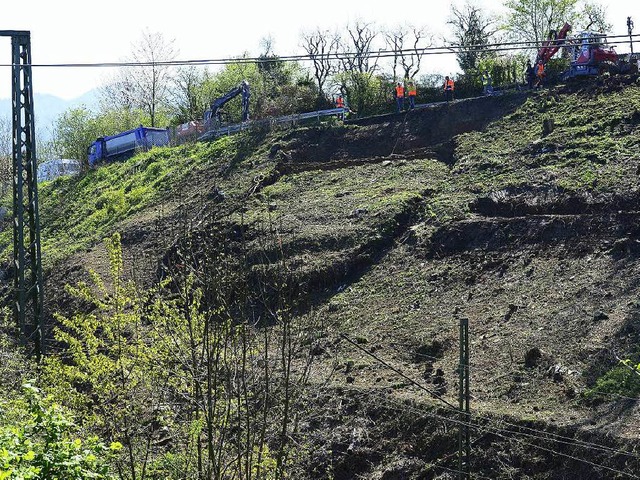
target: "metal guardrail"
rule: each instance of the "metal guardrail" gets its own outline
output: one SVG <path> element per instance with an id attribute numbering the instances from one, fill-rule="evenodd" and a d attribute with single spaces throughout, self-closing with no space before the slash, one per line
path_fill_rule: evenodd
<path id="1" fill-rule="evenodd" d="M 323 117 L 328 116 L 340 116 L 344 121 L 344 115 L 350 111 L 346 108 L 334 108 L 332 109 L 322 110 L 266 119 L 246 122 L 227 126 L 209 130 L 198 137 L 198 140 L 210 140 L 221 136 L 234 134 L 251 128 L 272 126 L 282 124 L 290 123 L 293 125 L 304 120 L 316 118 L 319 120 Z"/>

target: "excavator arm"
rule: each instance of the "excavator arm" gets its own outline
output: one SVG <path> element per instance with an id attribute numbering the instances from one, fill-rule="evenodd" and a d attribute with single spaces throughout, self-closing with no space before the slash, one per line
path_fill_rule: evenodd
<path id="1" fill-rule="evenodd" d="M 210 108 L 205 113 L 205 118 L 204 116 L 205 124 L 216 118 L 220 109 L 228 102 L 237 96 L 242 94 L 242 121 L 244 122 L 249 119 L 249 98 L 250 96 L 249 85 L 247 81 L 243 80 L 240 85 L 232 89 L 222 96 L 217 98 L 212 102 Z"/>
<path id="2" fill-rule="evenodd" d="M 557 52 L 564 43 L 567 36 L 572 27 L 569 23 L 565 23 L 561 30 L 559 31 L 557 36 L 544 41 L 543 44 L 539 50 L 536 61 L 536 63 L 541 60 L 545 65 Z"/>

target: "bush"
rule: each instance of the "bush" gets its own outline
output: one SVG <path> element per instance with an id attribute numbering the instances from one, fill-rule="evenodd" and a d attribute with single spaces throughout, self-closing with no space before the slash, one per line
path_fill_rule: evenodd
<path id="1" fill-rule="evenodd" d="M 59 406 L 46 404 L 36 387 L 29 384 L 23 386 L 26 403 L 21 406 L 12 406 L 17 412 L 18 420 L 7 424 L 0 424 L 0 480 L 18 479 L 23 480 L 39 480 L 60 479 L 71 480 L 98 479 L 112 479 L 117 478 L 109 472 L 109 459 L 122 445 L 115 443 L 108 447 L 96 437 L 90 437 L 84 441 L 71 435 L 76 426 Z"/>
<path id="2" fill-rule="evenodd" d="M 615 396 L 636 397 L 640 396 L 640 364 L 634 366 L 629 360 L 625 360 L 597 380 L 593 388 L 586 390 L 583 395 L 585 399 L 592 401 L 601 400 L 603 395 L 608 396 L 612 395 Z"/>

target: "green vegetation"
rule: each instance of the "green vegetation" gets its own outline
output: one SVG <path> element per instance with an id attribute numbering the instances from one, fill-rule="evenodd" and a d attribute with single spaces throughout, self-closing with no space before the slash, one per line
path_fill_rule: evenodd
<path id="1" fill-rule="evenodd" d="M 156 149 L 139 154 L 126 161 L 103 165 L 78 177 L 57 179 L 52 182 L 45 182 L 39 190 L 41 223 L 45 264 L 49 266 L 77 251 L 92 246 L 111 233 L 116 225 L 142 211 L 147 211 L 154 205 L 165 202 L 176 195 L 174 189 L 190 176 L 216 165 L 222 165 L 234 157 L 234 149 L 241 140 L 237 137 L 224 137 L 214 142 L 191 144 L 179 147 Z M 1 243 L 6 249 L 11 243 L 11 230 L 5 230 L 0 236 Z"/>
<path id="2" fill-rule="evenodd" d="M 637 136 L 628 134 L 637 128 L 638 122 L 636 111 L 640 110 L 640 88 L 629 87 L 622 90 L 599 95 L 597 89 L 592 95 L 583 91 L 545 92 L 532 96 L 515 112 L 489 126 L 485 132 L 474 132 L 460 136 L 456 153 L 459 159 L 454 169 L 464 181 L 474 182 L 474 188 L 489 191 L 505 186 L 530 183 L 535 177 L 569 191 L 591 191 L 608 192 L 625 191 L 631 188 L 636 168 L 629 160 L 640 144 Z M 542 124 L 544 119 L 552 119 L 555 127 L 549 135 L 542 137 Z"/>
<path id="3" fill-rule="evenodd" d="M 627 303 L 635 287 L 625 279 L 635 240 L 615 236 L 630 229 L 624 216 L 605 203 L 612 195 L 627 199 L 636 183 L 640 88 L 631 84 L 619 92 L 613 78 L 601 84 L 475 100 L 446 110 L 452 123 L 445 128 L 478 127 L 451 138 L 434 131 L 444 109 L 363 125 L 293 128 L 283 132 L 251 131 L 210 142 L 158 149 L 69 178 L 43 184 L 40 190 L 44 256 L 49 278 L 71 280 L 72 286 L 46 285 L 62 310 L 56 314 L 55 347 L 40 368 L 39 386 L 73 415 L 83 439 L 96 436 L 123 445 L 119 452 L 94 440 L 81 441 L 99 461 L 83 466 L 125 479 L 238 478 L 325 478 L 345 458 L 356 431 L 351 412 L 352 390 L 401 397 L 414 404 L 431 405 L 433 398 L 415 390 L 337 337 L 342 331 L 412 377 L 433 383 L 434 371 L 441 368 L 448 382 L 445 398 L 455 402 L 456 316 L 466 315 L 473 319 L 478 409 L 508 414 L 527 421 L 575 417 L 577 425 L 591 414 L 591 405 L 576 401 L 586 385 L 578 373 L 593 367 L 589 349 L 595 343 L 637 338 Z M 621 365 L 597 380 L 585 397 L 607 394 L 638 396 L 634 371 Z M 377 400 L 361 400 L 370 416 L 391 432 L 405 431 L 406 425 L 383 423 Z M 405 456 L 383 442 L 373 445 L 372 463 L 389 454 Z M 152 269 L 137 269 L 125 261 L 141 253 L 152 256 Z M 536 368 L 522 368 L 525 353 L 535 346 L 542 352 Z M 18 427 L 27 409 L 25 401 L 6 423 Z M 10 461 L 26 465 L 32 454 L 21 447 Z M 335 456 L 326 453 L 328 430 L 338 438 Z M 582 215 L 589 201 L 608 214 Z M 332 404 L 333 395 L 346 396 L 344 411 Z M 9 230 L 1 238 L 8 258 Z M 371 144 L 394 155 L 379 157 Z M 542 121 L 554 124 L 543 136 Z M 501 478 L 488 468 L 483 475 Z M 106 255 L 99 244 L 106 237 Z"/>
<path id="4" fill-rule="evenodd" d="M 108 447 L 95 436 L 84 439 L 75 436 L 78 428 L 71 419 L 70 414 L 48 399 L 43 399 L 39 389 L 30 384 L 23 385 L 24 401 L 0 405 L 0 480 L 40 480 L 61 479 L 76 480 L 97 479 L 106 480 L 118 478 L 110 467 L 110 460 L 123 446 L 115 441 Z"/>
<path id="5" fill-rule="evenodd" d="M 622 360 L 620 365 L 613 368 L 598 379 L 593 387 L 588 389 L 583 393 L 583 397 L 587 400 L 600 402 L 604 402 L 619 396 L 633 398 L 640 396 L 640 364 L 636 365 L 629 360 Z"/>

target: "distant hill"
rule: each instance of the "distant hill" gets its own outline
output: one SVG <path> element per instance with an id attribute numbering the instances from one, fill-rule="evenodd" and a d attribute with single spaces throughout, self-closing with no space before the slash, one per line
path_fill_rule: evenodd
<path id="1" fill-rule="evenodd" d="M 70 108 L 84 105 L 91 109 L 96 107 L 98 103 L 98 91 L 94 89 L 76 98 L 70 100 L 66 100 L 56 96 L 47 94 L 34 94 L 36 130 L 46 141 L 51 133 L 51 127 L 60 114 Z M 11 118 L 11 98 L 4 98 L 0 100 L 0 118 Z"/>

